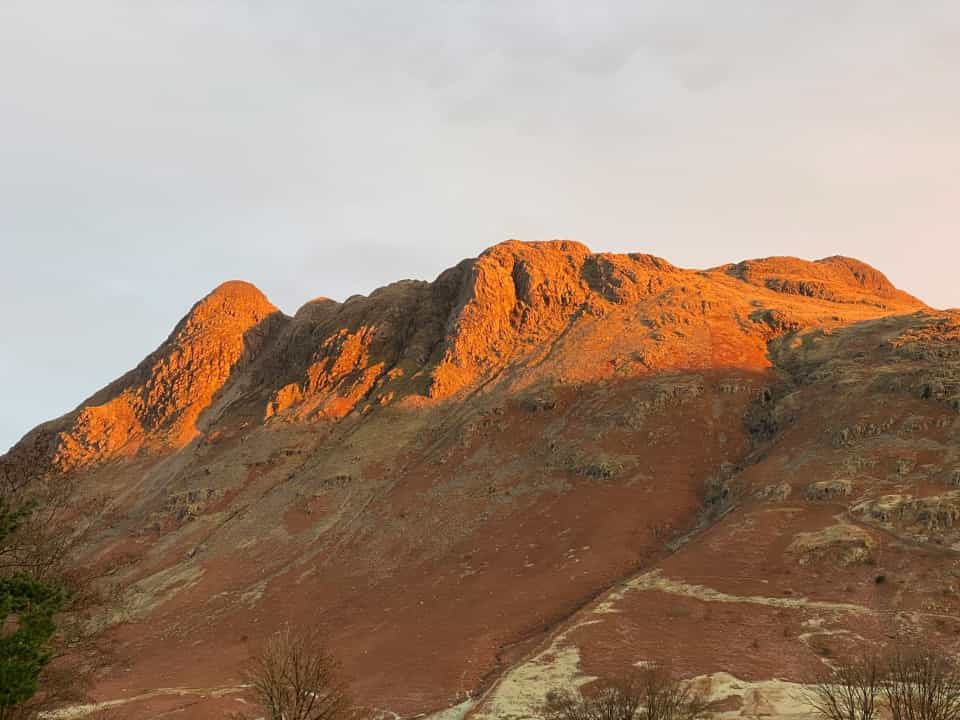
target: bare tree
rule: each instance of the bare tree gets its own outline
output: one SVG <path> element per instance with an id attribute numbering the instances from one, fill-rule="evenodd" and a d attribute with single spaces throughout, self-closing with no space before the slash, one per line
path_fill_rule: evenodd
<path id="1" fill-rule="evenodd" d="M 833 668 L 824 670 L 805 694 L 808 703 L 826 720 L 875 720 L 881 703 L 885 672 L 885 663 L 878 656 L 870 655 L 839 662 Z"/>
<path id="2" fill-rule="evenodd" d="M 558 689 L 548 693 L 542 711 L 546 720 L 699 720 L 707 716 L 707 704 L 703 696 L 688 685 L 674 678 L 666 668 L 654 667 L 628 673 L 619 677 L 602 679 L 591 685 L 586 693 L 579 690 Z"/>
<path id="3" fill-rule="evenodd" d="M 342 720 L 358 716 L 341 677 L 341 666 L 328 650 L 320 634 L 313 630 L 295 632 L 286 627 L 268 641 L 259 653 L 252 658 L 244 674 L 271 720 Z"/>
<path id="4" fill-rule="evenodd" d="M 892 720 L 960 720 L 960 673 L 955 662 L 934 650 L 926 648 L 908 648 L 894 652 L 887 663 L 883 692 Z"/>

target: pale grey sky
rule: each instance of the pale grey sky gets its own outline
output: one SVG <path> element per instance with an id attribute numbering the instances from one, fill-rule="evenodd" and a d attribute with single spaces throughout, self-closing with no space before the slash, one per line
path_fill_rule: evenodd
<path id="1" fill-rule="evenodd" d="M 597 250 L 650 251 L 683 266 L 704 267 L 755 256 L 790 254 L 811 258 L 840 253 L 859 257 L 883 269 L 899 285 L 938 306 L 960 306 L 958 219 L 960 191 L 960 3 L 949 1 L 761 0 L 703 1 L 460 0 L 339 2 L 279 0 L 1 0 L 0 5 L 0 293 L 6 318 L 0 352 L 0 451 L 35 424 L 66 411 L 151 352 L 193 302 L 226 278 L 251 280 L 288 313 L 313 296 L 345 297 L 403 277 L 426 278 L 502 239 L 576 238 Z"/>

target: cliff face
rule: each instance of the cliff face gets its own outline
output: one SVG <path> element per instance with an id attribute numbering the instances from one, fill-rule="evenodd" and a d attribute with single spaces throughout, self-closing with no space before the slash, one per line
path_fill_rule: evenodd
<path id="1" fill-rule="evenodd" d="M 226 283 L 195 306 L 162 345 L 136 368 L 67 415 L 37 428 L 0 460 L 0 472 L 20 479 L 69 473 L 94 492 L 112 496 L 111 521 L 87 548 L 88 559 L 125 557 L 126 602 L 107 632 L 121 656 L 95 689 L 97 699 L 121 701 L 129 717 L 148 717 L 180 706 L 186 717 L 213 717 L 236 708 L 237 668 L 249 649 L 285 622 L 321 625 L 353 676 L 357 693 L 370 705 L 406 716 L 471 701 L 478 716 L 526 715 L 549 682 L 574 680 L 669 652 L 678 670 L 736 694 L 715 673 L 728 672 L 775 696 L 770 677 L 796 679 L 856 633 L 866 643 L 882 643 L 886 633 L 926 632 L 932 643 L 952 637 L 936 620 L 960 609 L 941 589 L 952 566 L 959 476 L 960 321 L 894 288 L 881 273 L 853 259 L 768 258 L 702 271 L 683 270 L 653 256 L 594 254 L 578 242 L 509 242 L 442 273 L 434 282 L 400 282 L 342 303 L 317 298 L 288 318 L 246 283 Z M 879 566 L 894 581 L 882 587 L 873 582 Z M 182 696 L 153 691 L 187 687 L 200 689 Z"/>

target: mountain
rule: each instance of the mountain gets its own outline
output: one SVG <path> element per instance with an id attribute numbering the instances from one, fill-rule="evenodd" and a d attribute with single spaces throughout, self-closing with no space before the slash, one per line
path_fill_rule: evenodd
<path id="1" fill-rule="evenodd" d="M 287 317 L 249 283 L 227 282 L 194 306 L 165 342 L 137 367 L 68 414 L 34 429 L 0 461 L 0 473 L 20 479 L 64 476 L 109 499 L 109 518 L 84 551 L 92 562 L 123 558 L 124 604 L 105 631 L 118 656 L 94 687 L 94 699 L 121 707 L 125 717 L 214 718 L 243 707 L 238 668 L 251 649 L 284 624 L 318 626 L 329 637 L 363 703 L 401 717 L 450 711 L 446 717 L 523 718 L 553 684 L 592 677 L 642 661 L 664 660 L 708 689 L 726 716 L 799 713 L 791 684 L 854 643 L 871 646 L 910 636 L 955 649 L 960 631 L 960 312 L 938 312 L 896 288 L 878 271 L 852 258 L 752 260 L 702 271 L 681 269 L 648 254 L 595 254 L 580 243 L 508 241 L 442 273 L 434 282 L 403 281 L 341 303 L 317 298 Z"/>

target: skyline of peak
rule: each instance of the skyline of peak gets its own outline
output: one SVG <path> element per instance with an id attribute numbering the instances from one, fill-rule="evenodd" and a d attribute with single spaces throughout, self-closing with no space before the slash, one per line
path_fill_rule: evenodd
<path id="1" fill-rule="evenodd" d="M 788 255 L 779 255 L 720 264 L 713 268 L 682 268 L 672 264 L 668 259 L 638 252 L 618 253 L 596 252 L 584 243 L 570 240 L 528 241 L 510 239 L 492 245 L 470 257 L 452 262 L 432 283 L 438 283 L 467 263 L 480 267 L 490 263 L 506 263 L 525 268 L 523 274 L 534 273 L 540 282 L 554 274 L 553 283 L 565 283 L 563 263 L 582 265 L 580 283 L 590 284 L 586 262 L 637 262 L 653 272 L 728 276 L 775 293 L 806 295 L 831 303 L 868 303 L 884 307 L 887 302 L 904 304 L 905 308 L 924 307 L 923 303 L 891 283 L 882 271 L 856 258 L 836 255 L 809 261 Z M 323 298 L 308 300 L 293 311 L 286 312 L 273 304 L 268 296 L 255 284 L 246 280 L 233 279 L 221 282 L 190 305 L 160 350 L 171 343 L 175 349 L 184 337 L 202 343 L 206 334 L 223 332 L 219 328 L 236 324 L 246 318 L 248 330 L 274 315 L 285 320 L 312 322 L 317 317 L 324 317 L 330 300 Z M 136 363 L 130 363 L 96 385 L 77 389 L 86 399 L 96 387 L 106 387 L 108 382 L 130 369 L 125 377 L 139 372 L 156 354 L 147 355 L 168 330 L 158 331 L 150 345 L 138 348 L 122 347 L 125 353 L 140 353 Z M 340 309 L 356 299 L 374 303 L 392 288 L 402 288 L 408 279 L 397 278 L 367 294 L 355 294 L 341 302 L 333 301 L 333 306 Z M 74 403 L 59 412 L 40 417 L 26 428 L 10 423 L 9 446 L 13 445 L 29 428 L 62 415 L 74 407 Z M 96 404 L 101 393 L 97 393 L 84 402 Z M 518 303 L 534 302 L 533 298 L 518 299 Z M 230 349 L 235 360 L 240 349 Z M 557 258 L 568 258 L 557 266 Z"/>

